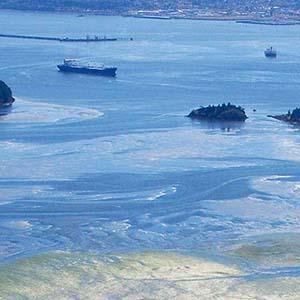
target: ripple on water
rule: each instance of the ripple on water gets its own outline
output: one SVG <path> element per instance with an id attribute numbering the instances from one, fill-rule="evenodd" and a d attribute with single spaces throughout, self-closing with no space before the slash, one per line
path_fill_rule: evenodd
<path id="1" fill-rule="evenodd" d="M 102 137 L 93 139 L 49 144 L 29 144 L 13 142 L 3 144 L 3 155 L 7 158 L 13 158 L 3 160 L 1 168 L 5 168 L 8 177 L 20 177 L 20 165 L 24 176 L 39 178 L 47 176 L 51 178 L 73 177 L 83 173 L 89 173 L 101 171 L 136 172 L 152 172 L 182 170 L 193 170 L 201 168 L 219 168 L 242 167 L 261 164 L 263 159 L 268 163 L 273 159 L 278 160 L 284 156 L 289 158 L 290 152 L 286 149 L 279 149 L 280 140 L 272 139 L 267 142 L 271 144 L 273 151 L 269 149 L 270 145 L 265 147 L 261 146 L 260 156 L 262 160 L 258 160 L 256 147 L 249 147 L 254 137 L 246 137 L 242 139 L 237 135 L 229 136 L 225 134 L 210 134 L 200 129 L 191 129 L 179 128 L 175 130 L 166 130 L 159 132 L 136 133 Z M 292 154 L 296 156 L 299 160 L 300 147 L 295 147 Z M 265 143 L 265 137 L 259 138 L 256 143 Z M 69 168 L 60 168 L 61 165 L 67 165 Z"/>
<path id="2" fill-rule="evenodd" d="M 233 197 L 230 199 L 215 199 L 203 201 L 203 205 L 209 213 L 215 214 L 226 219 L 239 220 L 239 226 L 234 226 L 231 231 L 249 236 L 257 234 L 283 232 L 296 232 L 300 231 L 300 205 L 298 200 L 300 195 L 299 182 L 298 177 L 280 176 L 272 175 L 274 176 L 266 176 L 249 178 L 248 182 L 250 189 L 249 194 L 242 197 Z"/>
<path id="3" fill-rule="evenodd" d="M 261 192 L 266 193 L 278 198 L 285 199 L 289 199 L 294 202 L 300 197 L 300 180 L 298 177 L 288 176 L 281 176 L 276 175 L 272 176 L 269 176 L 257 178 L 252 181 L 253 188 Z"/>

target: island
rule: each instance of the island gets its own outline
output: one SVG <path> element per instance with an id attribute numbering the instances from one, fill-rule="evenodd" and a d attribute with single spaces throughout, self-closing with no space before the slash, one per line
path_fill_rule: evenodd
<path id="1" fill-rule="evenodd" d="M 0 109 L 3 108 L 11 106 L 15 100 L 13 96 L 12 95 L 12 90 L 8 87 L 6 83 L 0 80 Z"/>
<path id="2" fill-rule="evenodd" d="M 197 109 L 194 109 L 187 117 L 193 119 L 209 121 L 224 121 L 229 122 L 227 121 L 236 122 L 243 122 L 248 118 L 246 114 L 244 109 L 242 107 L 233 105 L 229 103 L 228 104 L 222 103 L 224 104 L 216 106 L 214 105 L 210 105 L 206 107 L 201 107 Z"/>
<path id="3" fill-rule="evenodd" d="M 281 121 L 283 121 L 292 124 L 296 125 L 300 125 L 300 108 L 295 108 L 291 113 L 290 109 L 287 114 L 277 115 L 269 115 L 267 116 Z"/>

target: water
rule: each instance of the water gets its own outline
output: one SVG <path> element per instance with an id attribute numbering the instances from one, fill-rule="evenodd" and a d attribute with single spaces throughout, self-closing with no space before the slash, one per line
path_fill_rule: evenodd
<path id="1" fill-rule="evenodd" d="M 263 295 L 279 299 L 299 299 L 299 262 L 300 134 L 299 129 L 265 117 L 269 114 L 283 113 L 297 106 L 300 86 L 299 32 L 296 26 L 261 26 L 220 22 L 200 22 L 184 20 L 156 20 L 95 16 L 79 18 L 74 15 L 0 11 L 0 24 L 2 33 L 78 37 L 95 34 L 126 38 L 117 42 L 88 44 L 26 40 L 0 39 L 0 76 L 13 88 L 17 101 L 9 113 L 0 117 L 1 174 L 0 181 L 0 299 L 104 299 L 136 299 L 202 298 L 239 299 L 246 294 L 252 299 Z M 192 109 L 201 105 L 216 104 L 229 101 L 244 106 L 250 118 L 243 125 L 201 124 L 184 117 Z M 65 57 L 88 58 L 118 67 L 118 77 L 114 79 L 56 72 L 56 65 Z M 279 54 L 276 60 L 265 59 L 262 51 L 269 45 L 276 47 Z M 201 280 L 210 281 L 211 291 Z"/>

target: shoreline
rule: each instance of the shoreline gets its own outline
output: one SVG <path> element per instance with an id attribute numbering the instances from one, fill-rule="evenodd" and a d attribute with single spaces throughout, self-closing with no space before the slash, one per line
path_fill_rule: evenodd
<path id="1" fill-rule="evenodd" d="M 0 11 L 19 12 L 23 13 L 60 14 L 64 14 L 73 15 L 79 18 L 83 18 L 87 16 L 92 16 L 121 17 L 142 19 L 161 20 L 165 21 L 176 20 L 182 20 L 205 21 L 218 21 L 235 22 L 239 24 L 261 25 L 278 26 L 289 26 L 300 25 L 300 18 L 293 18 L 285 16 L 281 18 L 273 18 L 255 17 L 250 15 L 238 16 L 231 15 L 223 16 L 214 15 L 212 16 L 206 15 L 190 16 L 186 15 L 180 16 L 165 14 L 157 15 L 130 13 L 108 11 L 99 11 L 73 10 L 65 9 L 67 10 L 47 9 L 24 9 L 4 8 L 0 8 Z"/>
<path id="2" fill-rule="evenodd" d="M 235 22 L 241 24 L 261 25 L 282 26 L 300 25 L 300 20 L 292 19 L 293 18 L 288 19 L 284 18 L 282 19 L 260 18 L 255 18 L 252 16 L 239 17 L 235 16 L 204 16 L 206 15 L 194 17 L 188 16 L 175 16 L 163 15 L 159 16 L 147 15 L 121 15 L 124 17 L 129 17 L 145 19 L 149 19 L 166 20 L 166 21 L 171 20 L 183 20 L 206 21 L 220 21 Z"/>
<path id="3" fill-rule="evenodd" d="M 169 299 L 172 294 L 181 299 L 205 299 L 210 300 L 218 298 L 222 295 L 222 299 L 241 299 L 246 294 L 250 296 L 246 299 L 260 299 L 263 294 L 266 298 L 287 299 L 298 299 L 300 278 L 292 273 L 283 273 L 276 276 L 273 275 L 274 270 L 268 269 L 269 273 L 258 273 L 241 267 L 235 263 L 222 262 L 197 256 L 183 254 L 179 252 L 161 251 L 148 251 L 103 255 L 95 253 L 56 250 L 24 258 L 3 266 L 0 271 L 0 287 L 4 296 L 10 299 L 20 296 L 27 299 L 61 298 L 68 299 L 95 299 L 99 297 L 106 299 L 114 298 L 119 299 L 134 299 L 138 296 L 144 299 Z"/>

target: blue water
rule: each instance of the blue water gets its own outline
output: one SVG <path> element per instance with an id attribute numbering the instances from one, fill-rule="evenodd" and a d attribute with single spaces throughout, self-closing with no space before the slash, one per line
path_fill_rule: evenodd
<path id="1" fill-rule="evenodd" d="M 0 39 L 0 76 L 13 90 L 17 100 L 10 112 L 0 118 L 0 232 L 0 263 L 6 265 L 25 257 L 31 257 L 56 250 L 80 251 L 100 254 L 137 252 L 147 250 L 166 250 L 220 257 L 225 260 L 233 245 L 254 243 L 270 248 L 263 237 L 271 235 L 278 245 L 276 234 L 283 236 L 287 245 L 282 256 L 291 255 L 289 241 L 294 241 L 293 234 L 299 238 L 300 158 L 300 129 L 267 118 L 268 114 L 283 113 L 299 105 L 300 81 L 299 27 L 295 26 L 265 26 L 238 24 L 231 22 L 209 22 L 181 20 L 152 20 L 117 17 L 89 16 L 80 19 L 75 15 L 0 11 L 0 27 L 2 33 L 78 37 L 95 34 L 125 38 L 117 42 L 89 44 L 28 40 Z M 250 118 L 243 125 L 230 127 L 226 124 L 201 124 L 184 117 L 190 110 L 201 105 L 229 102 L 244 106 Z M 89 59 L 118 67 L 118 76 L 114 79 L 56 72 L 56 65 L 66 57 Z M 279 54 L 276 60 L 265 59 L 262 51 L 269 45 L 276 47 Z M 252 265 L 251 258 L 241 258 L 241 264 Z"/>

